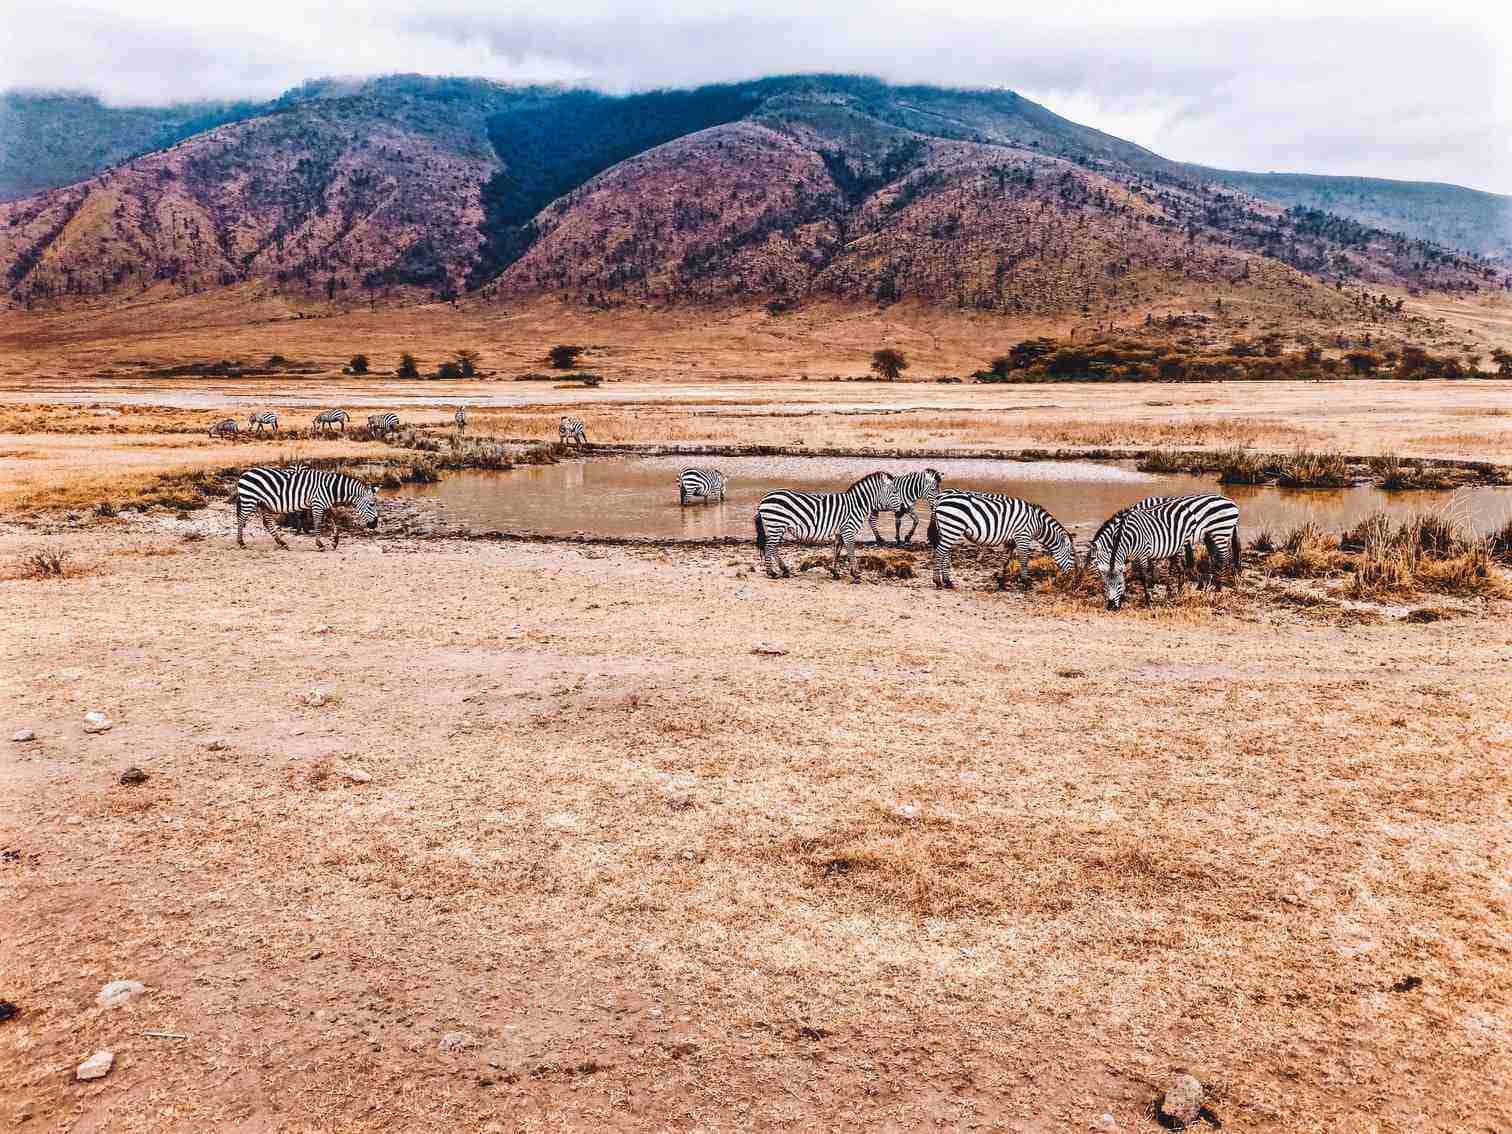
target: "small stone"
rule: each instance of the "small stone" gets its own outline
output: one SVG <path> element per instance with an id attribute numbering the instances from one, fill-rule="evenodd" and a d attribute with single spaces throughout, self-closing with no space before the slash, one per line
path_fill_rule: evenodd
<path id="1" fill-rule="evenodd" d="M 206 743 L 207 750 L 214 752 L 219 751 L 223 751 L 229 748 L 229 742 L 223 738 L 215 738 Z"/>
<path id="2" fill-rule="evenodd" d="M 23 728 L 16 731 L 10 739 L 14 742 L 21 743 L 34 741 L 36 737 L 34 731 L 30 729 Z"/>
<path id="3" fill-rule="evenodd" d="M 90 733 L 102 733 L 109 730 L 113 727 L 113 723 L 104 712 L 96 711 L 90 711 L 85 714 L 84 731 Z"/>
<path id="4" fill-rule="evenodd" d="M 918 819 L 920 815 L 920 810 L 918 806 L 914 804 L 902 804 L 895 810 L 898 817 L 907 821 L 913 821 Z"/>
<path id="5" fill-rule="evenodd" d="M 348 766 L 343 766 L 338 769 L 339 773 L 354 783 L 362 784 L 371 782 L 372 778 L 371 774 L 362 769 Z"/>
<path id="6" fill-rule="evenodd" d="M 0 1022 L 8 1020 L 18 1015 L 20 1011 L 19 1007 L 15 1004 L 7 1000 L 0 1000 Z"/>
<path id="7" fill-rule="evenodd" d="M 414 898 L 414 891 L 410 888 L 406 887 L 401 889 L 398 896 L 400 901 L 408 902 Z"/>
<path id="8" fill-rule="evenodd" d="M 118 980 L 106 984 L 97 995 L 96 1000 L 97 1005 L 102 1008 L 116 1007 L 126 1003 L 145 992 L 145 987 L 142 982 L 133 980 Z"/>
<path id="9" fill-rule="evenodd" d="M 112 1051 L 102 1050 L 97 1052 L 77 1066 L 76 1072 L 77 1080 L 86 1081 L 102 1078 L 108 1074 L 113 1067 L 114 1055 Z"/>
<path id="10" fill-rule="evenodd" d="M 443 1035 L 439 1044 L 439 1049 L 444 1052 L 458 1051 L 475 1046 L 473 1039 L 465 1032 L 448 1032 Z"/>
<path id="11" fill-rule="evenodd" d="M 309 691 L 304 695 L 303 700 L 305 705 L 316 708 L 324 706 L 329 700 L 329 694 L 320 688 L 316 688 Z"/>
<path id="12" fill-rule="evenodd" d="M 788 649 L 774 643 L 766 642 L 759 642 L 749 649 L 751 654 L 766 656 L 784 656 L 789 653 Z"/>
<path id="13" fill-rule="evenodd" d="M 1090 1129 L 1106 1132 L 1106 1134 L 1118 1134 L 1122 1130 L 1112 1113 L 1104 1112 L 1090 1123 Z"/>
<path id="14" fill-rule="evenodd" d="M 1159 1114 L 1170 1124 L 1178 1129 L 1197 1121 L 1201 1110 L 1204 1091 L 1202 1084 L 1193 1076 L 1184 1073 L 1176 1075 L 1166 1089 L 1159 1103 Z"/>
<path id="15" fill-rule="evenodd" d="M 135 785 L 143 783 L 149 778 L 148 774 L 138 767 L 133 766 L 125 770 L 119 777 L 119 783 L 123 785 Z"/>

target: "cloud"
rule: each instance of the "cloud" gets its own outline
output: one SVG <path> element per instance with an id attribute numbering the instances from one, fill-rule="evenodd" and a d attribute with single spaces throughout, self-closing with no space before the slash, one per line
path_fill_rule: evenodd
<path id="1" fill-rule="evenodd" d="M 1390 2 L 1304 3 L 1299 0 L 1175 0 L 1136 7 L 1104 0 L 1065 0 L 1027 13 L 993 0 L 963 0 L 947 5 L 917 0 L 771 0 L 759 6 L 711 0 L 560 0 L 552 5 L 504 0 L 434 0 L 424 6 L 390 0 L 322 5 L 273 0 L 233 10 L 187 0 L 128 3 L 81 0 L 64 9 L 30 0 L 12 0 L 11 33 L 0 50 L 0 71 L 12 84 L 94 90 L 115 103 L 155 103 L 202 98 L 269 97 L 308 78 L 404 71 L 480 75 L 507 81 L 562 81 L 621 91 L 806 71 L 868 72 L 895 81 L 1011 87 L 1069 117 L 1147 146 L 1169 157 L 1219 166 L 1443 180 L 1512 193 L 1512 18 L 1498 5 L 1456 6 L 1450 11 Z"/>

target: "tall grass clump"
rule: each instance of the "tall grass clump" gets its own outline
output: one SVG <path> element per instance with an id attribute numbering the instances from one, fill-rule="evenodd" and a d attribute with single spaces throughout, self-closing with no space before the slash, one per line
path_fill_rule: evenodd
<path id="1" fill-rule="evenodd" d="M 68 552 L 60 548 L 51 547 L 34 550 L 23 558 L 22 565 L 30 576 L 35 579 L 60 579 L 66 577 L 69 572 L 68 561 Z"/>
<path id="2" fill-rule="evenodd" d="M 1240 447 L 1235 447 L 1218 454 L 1219 482 L 1225 484 L 1264 484 L 1269 478 L 1269 470 L 1263 457 Z"/>
<path id="3" fill-rule="evenodd" d="M 1336 574 L 1348 569 L 1353 563 L 1352 558 L 1341 550 L 1339 538 L 1310 520 L 1282 535 L 1278 545 L 1273 545 L 1263 564 L 1263 569 L 1269 573 L 1291 578 L 1315 578 Z M 1268 533 L 1262 538 L 1268 543 L 1272 542 Z"/>
<path id="4" fill-rule="evenodd" d="M 1355 481 L 1348 462 L 1342 453 L 1299 449 L 1282 460 L 1277 471 L 1278 484 L 1287 487 L 1346 487 Z"/>
<path id="5" fill-rule="evenodd" d="M 1385 514 L 1376 514 L 1346 533 L 1345 544 L 1358 547 L 1351 594 L 1364 598 L 1415 594 L 1419 589 L 1459 595 L 1503 596 L 1509 590 L 1493 559 L 1494 540 L 1470 536 L 1456 522 L 1435 514 L 1421 514 L 1394 525 Z"/>

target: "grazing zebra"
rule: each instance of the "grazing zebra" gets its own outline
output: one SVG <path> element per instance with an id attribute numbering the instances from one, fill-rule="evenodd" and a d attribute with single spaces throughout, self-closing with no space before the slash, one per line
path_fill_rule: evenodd
<path id="1" fill-rule="evenodd" d="M 726 482 L 722 473 L 713 467 L 690 467 L 681 468 L 678 478 L 680 504 L 686 506 L 690 499 L 699 498 L 711 501 L 717 498 L 722 503 L 726 498 Z"/>
<path id="2" fill-rule="evenodd" d="M 565 444 L 570 440 L 579 445 L 587 445 L 585 425 L 581 419 L 570 416 L 564 416 L 560 418 L 559 429 L 559 442 Z"/>
<path id="3" fill-rule="evenodd" d="M 1020 583 L 1026 590 L 1030 584 L 1028 565 L 1032 547 L 1036 542 L 1046 549 L 1061 570 L 1069 572 L 1076 570 L 1077 562 L 1073 540 L 1066 528 L 1041 506 L 1023 500 L 994 494 L 962 491 L 943 492 L 935 499 L 926 538 L 934 551 L 934 583 L 937 588 L 953 589 L 955 585 L 950 575 L 952 549 L 963 540 L 982 545 L 1004 545 L 1006 549 L 1001 570 L 998 575 L 998 589 L 1006 589 L 1009 565 L 1016 550 L 1020 561 Z"/>
<path id="4" fill-rule="evenodd" d="M 817 540 L 835 539 L 835 554 L 829 570 L 838 579 L 842 543 L 848 552 L 851 582 L 860 582 L 856 560 L 855 541 L 863 523 L 875 512 L 899 507 L 893 476 L 879 470 L 860 479 L 842 493 L 812 493 L 778 489 L 763 497 L 756 510 L 755 523 L 758 548 L 769 578 L 788 577 L 791 573 L 780 557 L 780 545 L 784 539 Z"/>
<path id="5" fill-rule="evenodd" d="M 1234 585 L 1238 584 L 1240 549 L 1237 504 L 1223 496 L 1206 494 L 1181 497 L 1151 497 L 1113 515 L 1098 529 L 1089 546 L 1085 566 L 1096 568 L 1102 576 L 1108 610 L 1121 609 L 1126 593 L 1125 562 L 1132 559 L 1135 575 L 1143 586 L 1145 605 L 1151 604 L 1151 577 L 1155 560 L 1181 556 L 1190 570 L 1197 542 L 1205 543 L 1213 566 L 1214 585 L 1221 589 L 1222 566 L 1227 559 Z"/>
<path id="6" fill-rule="evenodd" d="M 276 435 L 278 428 L 278 417 L 276 413 L 271 411 L 259 411 L 251 414 L 249 418 L 249 426 L 254 428 L 255 432 L 260 433 L 265 425 L 270 427 Z"/>
<path id="7" fill-rule="evenodd" d="M 312 433 L 326 431 L 332 426 L 339 426 L 342 433 L 344 434 L 345 425 L 350 419 L 348 412 L 342 409 L 331 409 L 322 412 L 315 416 L 312 423 Z"/>
<path id="8" fill-rule="evenodd" d="M 353 508 L 358 520 L 371 529 L 378 527 L 378 501 L 375 491 L 361 480 L 347 475 L 297 465 L 287 468 L 260 467 L 247 470 L 238 478 L 235 495 L 238 547 L 245 547 L 244 530 L 248 520 L 255 512 L 279 547 L 287 551 L 288 545 L 273 527 L 271 517 L 309 510 L 318 550 L 325 550 L 319 533 L 323 523 L 332 529 L 334 547 L 339 547 L 340 530 L 333 509 L 345 506 Z"/>
<path id="9" fill-rule="evenodd" d="M 212 437 L 219 436 L 236 436 L 239 432 L 239 424 L 233 419 L 227 418 L 215 423 L 210 427 L 208 435 Z"/>
<path id="10" fill-rule="evenodd" d="M 399 420 L 396 413 L 386 413 L 382 414 L 370 415 L 367 419 L 367 424 L 370 432 L 375 434 L 384 435 L 391 431 L 396 430 L 399 426 Z"/>
<path id="11" fill-rule="evenodd" d="M 467 423 L 467 412 L 466 407 L 458 407 L 453 416 L 454 423 L 459 431 L 464 430 Z"/>
<path id="12" fill-rule="evenodd" d="M 918 525 L 918 518 L 915 506 L 919 500 L 927 501 L 933 507 L 940 492 L 942 477 L 936 469 L 928 468 L 898 476 L 895 481 L 900 506 L 895 511 L 895 543 L 900 546 L 910 543 Z M 869 517 L 870 526 L 877 544 L 884 542 L 877 527 L 877 512 Z M 912 520 L 908 537 L 901 537 L 901 520 L 905 514 Z"/>

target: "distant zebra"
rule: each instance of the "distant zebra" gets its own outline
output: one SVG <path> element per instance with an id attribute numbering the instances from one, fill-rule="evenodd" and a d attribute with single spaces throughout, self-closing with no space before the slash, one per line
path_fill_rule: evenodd
<path id="1" fill-rule="evenodd" d="M 276 435 L 278 428 L 278 417 L 276 413 L 271 411 L 259 411 L 251 414 L 249 418 L 249 426 L 253 428 L 255 432 L 260 433 L 265 425 L 270 427 Z"/>
<path id="2" fill-rule="evenodd" d="M 330 409 L 320 413 L 313 418 L 312 427 L 312 433 L 328 431 L 331 426 L 338 426 L 344 435 L 345 424 L 350 421 L 350 415 L 344 409 Z"/>
<path id="3" fill-rule="evenodd" d="M 238 547 L 245 547 L 244 530 L 248 520 L 255 512 L 279 547 L 286 550 L 288 546 L 272 525 L 272 517 L 309 510 L 318 550 L 326 549 L 319 536 L 322 524 L 330 526 L 333 536 L 333 547 L 339 547 L 340 530 L 333 508 L 352 507 L 358 520 L 371 529 L 378 527 L 378 501 L 375 491 L 361 480 L 347 475 L 297 465 L 287 468 L 260 467 L 247 470 L 238 478 L 234 500 L 236 510 Z"/>
<path id="4" fill-rule="evenodd" d="M 942 475 L 935 469 L 927 468 L 898 476 L 895 481 L 900 506 L 895 511 L 895 543 L 901 546 L 911 542 L 919 522 L 915 506 L 919 500 L 927 501 L 933 507 L 940 490 Z M 883 541 L 876 523 L 878 513 L 874 513 L 868 518 L 876 542 L 880 545 Z M 908 537 L 900 537 L 901 520 L 906 514 L 912 520 Z"/>
<path id="5" fill-rule="evenodd" d="M 852 583 L 861 581 L 856 562 L 855 539 L 863 524 L 877 511 L 898 508 L 898 500 L 894 479 L 886 471 L 876 471 L 860 479 L 842 493 L 813 493 L 785 490 L 772 491 L 762 498 L 755 513 L 756 539 L 768 577 L 788 577 L 791 573 L 780 557 L 780 545 L 784 539 L 835 541 L 834 559 L 830 567 L 833 577 L 838 578 L 842 543 L 847 550 Z"/>
<path id="6" fill-rule="evenodd" d="M 999 590 L 1006 588 L 1009 565 L 1016 550 L 1020 563 L 1020 583 L 1026 590 L 1030 584 L 1028 564 L 1033 545 L 1037 543 L 1049 553 L 1061 570 L 1069 572 L 1076 569 L 1077 563 L 1073 540 L 1066 528 L 1041 506 L 1024 500 L 986 493 L 952 491 L 941 493 L 934 503 L 926 538 L 934 551 L 934 583 L 937 588 L 953 589 L 955 585 L 950 575 L 952 549 L 963 540 L 982 545 L 1004 545 L 1006 549 L 998 580 Z"/>
<path id="7" fill-rule="evenodd" d="M 467 423 L 467 411 L 465 407 L 458 407 L 453 416 L 454 423 L 459 431 L 464 430 Z"/>
<path id="8" fill-rule="evenodd" d="M 564 416 L 560 418 L 559 429 L 559 442 L 565 445 L 569 440 L 579 445 L 587 445 L 586 430 L 583 421 L 578 418 L 570 416 Z"/>
<path id="9" fill-rule="evenodd" d="M 1189 570 L 1193 564 L 1195 545 L 1204 543 L 1212 560 L 1214 585 L 1221 589 L 1222 568 L 1226 559 L 1236 586 L 1240 569 L 1239 508 L 1234 502 L 1220 495 L 1205 494 L 1182 497 L 1152 497 L 1114 514 L 1100 527 L 1089 545 L 1085 566 L 1096 568 L 1102 576 L 1108 610 L 1121 609 L 1127 590 L 1125 562 L 1132 559 L 1135 574 L 1143 586 L 1145 605 L 1150 605 L 1153 562 L 1181 555 Z"/>
<path id="10" fill-rule="evenodd" d="M 399 419 L 396 413 L 386 413 L 382 414 L 370 415 L 367 419 L 367 424 L 370 432 L 379 435 L 384 435 L 399 428 Z"/>
<path id="11" fill-rule="evenodd" d="M 212 437 L 219 436 L 236 436 L 239 432 L 239 424 L 233 419 L 227 418 L 217 422 L 210 427 L 208 435 Z"/>
<path id="12" fill-rule="evenodd" d="M 679 473 L 678 482 L 681 505 L 686 506 L 690 499 L 699 498 L 709 501 L 716 499 L 723 503 L 726 495 L 726 482 L 722 473 L 713 467 L 683 467 Z"/>

